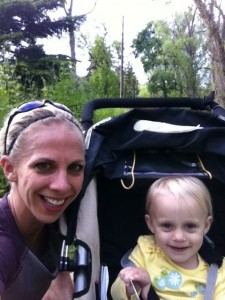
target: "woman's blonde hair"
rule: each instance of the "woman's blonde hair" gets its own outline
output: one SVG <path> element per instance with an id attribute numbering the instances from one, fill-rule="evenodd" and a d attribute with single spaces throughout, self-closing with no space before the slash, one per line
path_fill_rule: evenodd
<path id="1" fill-rule="evenodd" d="M 70 110 L 65 106 L 62 105 L 62 109 L 60 108 L 60 104 L 55 105 L 56 103 L 49 100 L 33 100 L 44 104 L 42 106 L 26 111 L 21 111 L 17 108 L 13 109 L 5 118 L 3 126 L 0 131 L 0 157 L 5 154 L 14 157 L 19 156 L 23 147 L 22 137 L 24 133 L 28 133 L 32 129 L 31 125 L 34 124 L 40 125 L 39 124 L 47 125 L 53 121 L 60 122 L 58 121 L 65 122 L 71 126 L 75 126 L 77 128 L 82 132 L 81 126 Z"/>
<path id="2" fill-rule="evenodd" d="M 155 198 L 157 202 L 157 195 L 161 192 L 166 190 L 173 194 L 177 200 L 183 200 L 188 197 L 190 197 L 195 200 L 198 205 L 204 210 L 206 211 L 208 217 L 213 215 L 213 211 L 210 193 L 209 192 L 205 184 L 199 179 L 195 177 L 189 176 L 183 176 L 179 177 L 175 176 L 171 176 L 167 177 L 161 178 L 155 181 L 150 187 L 147 193 L 146 202 L 146 210 L 147 214 L 150 211 L 152 202 Z"/>

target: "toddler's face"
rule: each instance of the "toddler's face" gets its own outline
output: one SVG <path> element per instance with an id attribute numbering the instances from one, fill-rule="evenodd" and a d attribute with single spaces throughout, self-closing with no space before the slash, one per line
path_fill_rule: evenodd
<path id="1" fill-rule="evenodd" d="M 189 197 L 185 198 L 185 201 L 177 200 L 173 194 L 167 191 L 164 193 L 160 193 L 151 205 L 149 214 L 146 215 L 146 221 L 149 228 L 155 236 L 155 241 L 165 254 L 176 264 L 186 269 L 193 269 L 198 266 L 197 253 L 201 246 L 203 241 L 203 237 L 209 229 L 212 221 L 212 217 L 207 215 L 196 202 L 195 200 Z"/>

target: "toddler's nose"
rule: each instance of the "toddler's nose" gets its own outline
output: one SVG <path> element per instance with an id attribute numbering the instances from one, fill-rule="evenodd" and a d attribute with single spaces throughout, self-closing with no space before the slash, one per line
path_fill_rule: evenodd
<path id="1" fill-rule="evenodd" d="M 173 236 L 173 240 L 178 241 L 184 241 L 185 239 L 185 234 L 182 229 L 176 229 L 175 231 L 174 229 Z"/>

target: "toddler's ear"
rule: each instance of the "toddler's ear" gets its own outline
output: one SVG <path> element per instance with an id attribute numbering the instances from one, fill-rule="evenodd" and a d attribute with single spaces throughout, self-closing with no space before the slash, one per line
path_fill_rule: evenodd
<path id="1" fill-rule="evenodd" d="M 204 234 L 208 234 L 207 233 L 209 230 L 211 226 L 213 220 L 212 216 L 208 216 L 206 220 Z"/>
<path id="2" fill-rule="evenodd" d="M 3 155 L 1 161 L 1 165 L 5 176 L 7 180 L 11 182 L 15 182 L 17 179 L 17 175 L 14 165 L 11 161 L 9 157 L 7 155 Z"/>
<path id="3" fill-rule="evenodd" d="M 148 227 L 150 231 L 154 234 L 155 233 L 154 230 L 154 226 L 152 224 L 152 219 L 149 214 L 145 214 L 145 220 Z"/>

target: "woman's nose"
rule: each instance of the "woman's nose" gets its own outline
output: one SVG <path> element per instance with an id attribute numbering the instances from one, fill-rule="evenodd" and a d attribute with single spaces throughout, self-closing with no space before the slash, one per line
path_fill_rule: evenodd
<path id="1" fill-rule="evenodd" d="M 51 185 L 51 189 L 57 190 L 61 192 L 67 192 L 71 187 L 67 172 L 63 171 L 60 171 L 56 173 L 52 179 Z"/>

